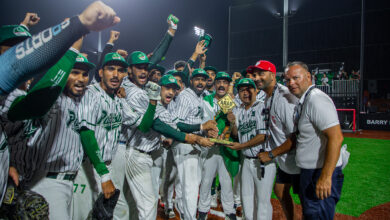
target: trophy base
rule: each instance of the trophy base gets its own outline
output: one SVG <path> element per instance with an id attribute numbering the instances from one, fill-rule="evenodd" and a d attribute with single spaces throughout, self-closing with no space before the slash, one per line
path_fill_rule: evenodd
<path id="1" fill-rule="evenodd" d="M 229 144 L 233 143 L 233 142 L 225 140 L 220 139 L 210 138 L 209 140 L 212 142 L 219 144 L 225 145 L 229 145 Z"/>

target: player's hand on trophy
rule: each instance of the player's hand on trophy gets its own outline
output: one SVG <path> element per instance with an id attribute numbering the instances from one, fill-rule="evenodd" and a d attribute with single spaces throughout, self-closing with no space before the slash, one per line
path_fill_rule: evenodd
<path id="1" fill-rule="evenodd" d="M 218 136 L 219 131 L 218 130 L 210 129 L 212 130 L 207 130 L 207 136 L 211 138 L 217 138 Z"/>
<path id="2" fill-rule="evenodd" d="M 217 125 L 217 124 L 214 120 L 210 120 L 206 122 L 201 125 L 201 130 L 205 131 L 212 130 L 218 130 Z"/>
<path id="3" fill-rule="evenodd" d="M 199 136 L 192 134 L 186 134 L 185 138 L 185 142 L 189 144 L 195 144 L 199 138 Z"/>
<path id="4" fill-rule="evenodd" d="M 38 17 L 37 13 L 32 13 L 28 12 L 27 14 L 26 12 L 26 15 L 24 19 L 21 23 L 22 24 L 28 27 L 28 28 L 35 25 L 40 21 L 40 17 Z"/>
<path id="5" fill-rule="evenodd" d="M 107 199 L 111 197 L 115 192 L 115 187 L 112 181 L 110 180 L 107 181 L 102 183 L 101 184 L 102 190 L 105 198 Z"/>
<path id="6" fill-rule="evenodd" d="M 204 147 L 210 147 L 214 146 L 214 143 L 209 140 L 208 138 L 200 137 L 199 138 L 197 141 L 197 144 Z"/>
<path id="7" fill-rule="evenodd" d="M 111 30 L 110 33 L 110 37 L 108 42 L 113 44 L 114 43 L 119 39 L 120 33 L 120 32 L 113 30 Z"/>
<path id="8" fill-rule="evenodd" d="M 161 100 L 160 94 L 161 88 L 159 85 L 153 82 L 149 81 L 145 86 L 145 89 L 147 93 L 150 100 L 158 101 Z"/>
<path id="9" fill-rule="evenodd" d="M 227 115 L 227 118 L 230 123 L 230 124 L 234 124 L 235 122 L 235 116 L 232 111 L 229 111 Z"/>
<path id="10" fill-rule="evenodd" d="M 271 161 L 271 158 L 269 156 L 269 152 L 262 152 L 258 154 L 258 157 L 262 163 L 265 163 Z"/>
<path id="11" fill-rule="evenodd" d="M 79 16 L 79 18 L 82 24 L 88 29 L 92 31 L 100 31 L 107 28 L 111 27 L 120 22 L 120 19 L 116 14 L 114 10 L 100 1 L 96 1 L 89 5 Z"/>
<path id="12" fill-rule="evenodd" d="M 234 142 L 228 145 L 225 146 L 231 149 L 236 150 L 242 149 L 241 148 L 241 144 L 237 142 Z"/>

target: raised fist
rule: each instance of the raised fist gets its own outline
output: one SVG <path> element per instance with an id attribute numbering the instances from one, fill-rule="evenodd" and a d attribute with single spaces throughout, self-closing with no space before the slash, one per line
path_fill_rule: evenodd
<path id="1" fill-rule="evenodd" d="M 79 18 L 82 24 L 87 28 L 92 31 L 100 31 L 107 28 L 111 27 L 120 22 L 120 19 L 116 14 L 114 10 L 100 1 L 96 1 L 88 6 L 79 16 Z"/>
<path id="2" fill-rule="evenodd" d="M 119 39 L 120 32 L 112 30 L 111 29 L 109 42 L 112 43 L 113 43 Z"/>
<path id="3" fill-rule="evenodd" d="M 21 23 L 22 24 L 28 27 L 34 26 L 35 25 L 40 21 L 40 17 L 35 13 L 28 13 L 30 12 L 26 13 L 26 15 L 24 19 Z"/>

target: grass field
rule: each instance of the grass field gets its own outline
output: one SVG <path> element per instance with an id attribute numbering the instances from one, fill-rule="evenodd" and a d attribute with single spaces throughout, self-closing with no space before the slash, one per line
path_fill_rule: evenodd
<path id="1" fill-rule="evenodd" d="M 349 162 L 347 166 L 343 171 L 345 176 L 341 199 L 337 205 L 336 212 L 357 217 L 367 210 L 373 207 L 390 201 L 390 140 L 367 139 L 359 138 L 344 138 L 344 143 L 348 145 L 348 151 L 351 153 Z M 299 198 L 295 195 L 293 195 L 295 201 L 299 204 Z M 272 198 L 276 198 L 274 194 Z"/>

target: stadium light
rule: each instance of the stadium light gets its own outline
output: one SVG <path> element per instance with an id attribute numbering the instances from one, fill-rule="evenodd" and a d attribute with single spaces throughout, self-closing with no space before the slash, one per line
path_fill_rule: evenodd
<path id="1" fill-rule="evenodd" d="M 195 35 L 201 37 L 199 36 L 203 36 L 205 31 L 203 31 L 205 30 L 196 26 L 194 27 Z"/>

